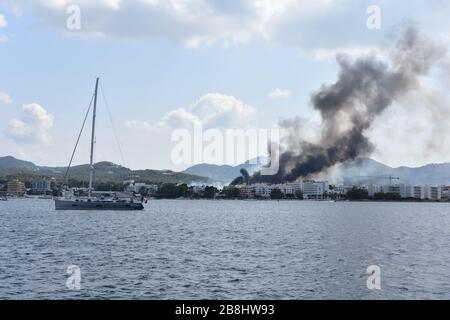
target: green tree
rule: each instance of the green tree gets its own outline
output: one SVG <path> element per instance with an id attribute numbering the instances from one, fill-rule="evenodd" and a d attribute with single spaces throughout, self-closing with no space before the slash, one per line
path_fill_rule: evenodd
<path id="1" fill-rule="evenodd" d="M 304 199 L 303 194 L 304 193 L 300 190 L 298 190 L 297 192 L 296 190 L 295 196 L 297 199 L 302 200 Z"/>
<path id="2" fill-rule="evenodd" d="M 270 195 L 271 199 L 276 200 L 282 199 L 283 198 L 283 194 L 280 189 L 276 188 L 272 190 Z"/>
<path id="3" fill-rule="evenodd" d="M 139 188 L 139 194 L 144 197 L 147 197 L 148 195 L 148 189 L 145 187 L 143 186 Z"/>
<path id="4" fill-rule="evenodd" d="M 158 191 L 157 196 L 159 198 L 174 199 L 178 198 L 183 195 L 182 194 L 182 189 L 177 186 L 177 185 L 170 183 L 164 183 L 160 188 Z"/>
<path id="5" fill-rule="evenodd" d="M 226 198 L 233 199 L 238 198 L 240 195 L 240 190 L 237 188 L 233 187 L 229 187 L 229 188 L 224 189 L 224 191 Z"/>
<path id="6" fill-rule="evenodd" d="M 354 187 L 352 189 L 347 192 L 347 199 L 350 200 L 360 200 L 369 199 L 368 192 L 366 189 Z"/>
<path id="7" fill-rule="evenodd" d="M 397 201 L 402 199 L 398 193 L 383 193 L 379 192 L 381 193 L 375 193 L 374 196 L 374 200 L 381 201 Z"/>
<path id="8" fill-rule="evenodd" d="M 204 191 L 203 193 L 203 197 L 207 199 L 211 199 L 215 198 L 215 196 L 218 191 L 218 189 L 212 186 L 207 186 Z"/>
<path id="9" fill-rule="evenodd" d="M 179 195 L 178 197 L 183 197 L 187 198 L 189 195 L 189 186 L 188 188 L 187 184 L 182 184 L 177 186 L 178 187 L 178 191 Z"/>

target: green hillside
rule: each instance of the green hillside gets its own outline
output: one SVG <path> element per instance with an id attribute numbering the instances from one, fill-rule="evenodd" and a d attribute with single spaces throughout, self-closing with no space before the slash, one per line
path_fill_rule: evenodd
<path id="1" fill-rule="evenodd" d="M 190 174 L 169 171 L 151 170 L 134 170 L 109 162 L 100 162 L 94 165 L 95 169 L 95 182 L 110 182 L 119 183 L 130 179 L 141 182 L 154 183 L 184 183 L 189 184 L 193 182 L 206 182 L 208 178 Z M 62 180 L 66 171 L 66 167 L 44 167 L 38 166 L 32 163 L 16 159 L 8 156 L 9 157 L 0 157 L 0 179 L 4 180 L 9 177 L 14 176 L 23 180 L 28 181 L 40 177 L 54 178 L 58 180 Z M 71 168 L 69 172 L 68 178 L 71 179 L 84 182 L 88 181 L 89 171 L 89 165 L 79 165 Z"/>

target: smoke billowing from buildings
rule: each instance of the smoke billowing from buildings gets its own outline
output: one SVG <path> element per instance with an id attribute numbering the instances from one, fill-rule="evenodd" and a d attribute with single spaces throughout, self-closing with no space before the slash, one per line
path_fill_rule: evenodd
<path id="1" fill-rule="evenodd" d="M 404 30 L 393 47 L 388 52 L 388 58 L 385 62 L 371 55 L 354 59 L 347 55 L 338 55 L 337 59 L 340 69 L 338 79 L 334 84 L 324 85 L 311 96 L 311 102 L 315 110 L 320 113 L 322 120 L 322 125 L 318 142 L 314 143 L 301 139 L 301 133 L 297 129 L 301 127 L 297 119 L 280 122 L 280 127 L 294 133 L 286 139 L 287 143 L 279 159 L 280 169 L 277 175 L 271 176 L 262 176 L 258 172 L 251 178 L 252 182 L 260 181 L 276 183 L 290 181 L 320 173 L 333 166 L 371 153 L 373 146 L 365 134 L 372 124 L 375 118 L 379 115 L 395 101 L 419 86 L 419 77 L 427 75 L 433 65 L 445 56 L 445 50 L 432 42 L 422 37 L 415 28 L 410 26 Z"/>
<path id="2" fill-rule="evenodd" d="M 245 168 L 241 168 L 240 170 L 241 176 L 237 177 L 229 184 L 233 186 L 241 184 L 249 184 L 250 180 L 250 175 L 246 169 Z"/>

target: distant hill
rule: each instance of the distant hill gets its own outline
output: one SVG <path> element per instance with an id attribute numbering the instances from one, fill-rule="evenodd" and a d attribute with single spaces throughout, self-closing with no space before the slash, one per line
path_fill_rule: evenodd
<path id="1" fill-rule="evenodd" d="M 202 164 L 193 166 L 182 172 L 178 172 L 159 170 L 134 170 L 109 162 L 100 162 L 95 165 L 95 178 L 97 182 L 120 182 L 131 179 L 138 181 L 158 183 L 210 183 L 215 182 L 227 184 L 240 175 L 241 168 L 245 168 L 251 174 L 259 169 L 267 161 L 264 157 L 252 160 L 237 166 Z M 339 165 L 335 169 L 330 181 L 334 183 L 354 184 L 361 183 L 373 183 L 384 184 L 389 183 L 388 176 L 399 177 L 401 183 L 414 184 L 450 184 L 450 163 L 430 164 L 419 167 L 403 167 L 394 168 L 368 158 L 360 158 L 351 162 Z M 5 179 L 10 176 L 16 176 L 24 178 L 46 177 L 60 179 L 64 177 L 66 167 L 54 167 L 38 166 L 31 162 L 20 160 L 10 156 L 0 157 L 0 179 Z M 86 164 L 72 167 L 69 174 L 69 178 L 81 181 L 88 181 L 89 165 Z"/>
<path id="2" fill-rule="evenodd" d="M 201 164 L 195 165 L 183 171 L 184 173 L 207 177 L 216 182 L 227 184 L 229 183 L 237 177 L 240 176 L 240 171 L 243 167 L 251 174 L 254 172 L 259 170 L 263 164 L 265 164 L 267 160 L 263 157 L 259 157 L 248 161 L 242 164 L 236 166 L 224 165 Z"/>
<path id="3" fill-rule="evenodd" d="M 120 182 L 132 179 L 138 181 L 158 183 L 203 183 L 209 179 L 207 178 L 191 174 L 177 172 L 156 170 L 134 170 L 109 162 L 99 162 L 94 165 L 95 169 L 95 180 L 98 182 Z M 32 177 L 53 177 L 57 179 L 63 179 L 67 167 L 52 167 L 38 166 L 31 162 L 20 160 L 10 156 L 5 157 L 0 157 L 0 178 L 4 179 L 9 176 Z M 87 181 L 89 173 L 89 164 L 71 167 L 68 178 L 80 181 Z"/>
<path id="4" fill-rule="evenodd" d="M 384 184 L 389 183 L 389 176 L 398 177 L 401 179 L 392 181 L 410 184 L 450 184 L 450 163 L 432 164 L 414 168 L 408 167 L 404 167 L 394 168 L 369 158 L 360 158 L 353 161 L 339 165 L 335 169 L 332 176 L 329 178 L 330 182 L 347 184 L 370 183 Z M 183 172 L 208 177 L 212 180 L 226 184 L 231 182 L 235 178 L 240 175 L 240 169 L 245 168 L 251 173 L 261 169 L 261 164 L 251 166 L 248 162 L 237 166 L 222 166 L 206 164 L 202 164 L 191 167 Z"/>
<path id="5" fill-rule="evenodd" d="M 392 175 L 401 179 L 393 181 L 409 184 L 450 184 L 450 163 L 430 164 L 419 167 L 406 167 L 404 166 L 396 168 L 391 167 L 371 159 L 365 158 L 361 158 L 351 162 L 340 165 L 337 169 L 337 173 L 335 178 L 338 182 L 349 183 L 361 182 L 384 183 L 389 182 L 388 176 Z"/>
<path id="6" fill-rule="evenodd" d="M 7 156 L 5 157 L 0 157 L 0 169 L 4 169 L 5 170 L 9 169 L 18 170 L 35 170 L 38 168 L 37 167 L 34 163 L 17 159 L 11 156 Z"/>

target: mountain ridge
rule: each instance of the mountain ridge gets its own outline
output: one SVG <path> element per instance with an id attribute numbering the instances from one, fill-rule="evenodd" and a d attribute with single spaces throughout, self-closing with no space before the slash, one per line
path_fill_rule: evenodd
<path id="1" fill-rule="evenodd" d="M 119 182 L 132 179 L 138 181 L 161 183 L 167 182 L 174 183 L 214 183 L 227 184 L 240 175 L 240 169 L 245 168 L 250 174 L 260 169 L 262 164 L 267 162 L 265 158 L 256 158 L 236 166 L 207 164 L 197 164 L 181 172 L 175 172 L 168 170 L 154 170 L 150 169 L 138 170 L 133 170 L 108 161 L 99 162 L 95 164 L 95 176 L 97 182 Z M 400 183 L 415 184 L 450 184 L 450 162 L 432 163 L 416 167 L 404 166 L 392 167 L 370 158 L 359 158 L 350 162 L 338 165 L 333 171 L 328 178 L 332 183 L 346 184 L 373 183 L 382 184 L 387 182 L 390 176 L 400 178 Z M 63 178 L 67 167 L 39 166 L 29 161 L 21 160 L 11 156 L 0 157 L 0 178 L 17 175 L 28 175 L 48 177 Z M 84 181 L 88 180 L 89 164 L 84 164 L 71 167 L 69 174 L 69 179 Z"/>
<path id="2" fill-rule="evenodd" d="M 126 180 L 133 180 L 151 183 L 206 183 L 208 178 L 180 172 L 175 172 L 168 170 L 153 170 L 149 169 L 141 170 L 132 170 L 123 166 L 106 161 L 102 161 L 95 164 L 95 180 L 98 182 L 122 182 Z M 11 176 L 30 177 L 40 177 L 55 178 L 60 180 L 64 178 L 67 167 L 61 167 L 39 166 L 32 162 L 21 160 L 11 156 L 0 157 L 0 178 L 4 179 Z M 88 180 L 89 172 L 89 164 L 82 164 L 71 167 L 67 178 L 84 182 Z"/>
<path id="3" fill-rule="evenodd" d="M 327 177 L 332 183 L 343 184 L 349 184 L 370 183 L 385 184 L 389 177 L 399 177 L 401 183 L 414 184 L 450 184 L 450 163 L 432 163 L 416 167 L 401 166 L 397 167 L 392 167 L 370 158 L 365 158 L 361 157 L 353 161 L 341 164 L 335 167 L 332 174 L 331 172 Z M 228 183 L 240 175 L 240 170 L 242 167 L 246 169 L 250 166 L 244 164 L 236 166 L 220 166 L 208 164 L 199 164 L 185 170 L 184 172 L 200 174 L 201 173 L 213 179 L 219 177 L 219 181 L 223 183 Z M 248 171 L 251 173 L 260 169 L 261 166 L 252 165 Z M 225 168 L 228 171 L 226 175 L 220 175 Z"/>
<path id="4" fill-rule="evenodd" d="M 267 159 L 264 157 L 259 157 L 257 158 L 251 159 L 239 165 L 234 166 L 228 165 L 202 164 L 198 164 L 190 167 L 183 171 L 185 173 L 197 175 L 201 176 L 205 176 L 216 182 L 226 184 L 230 182 L 240 175 L 240 170 L 243 168 L 247 170 L 251 174 L 256 171 L 260 169 L 263 164 L 267 163 Z"/>

